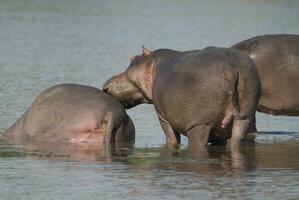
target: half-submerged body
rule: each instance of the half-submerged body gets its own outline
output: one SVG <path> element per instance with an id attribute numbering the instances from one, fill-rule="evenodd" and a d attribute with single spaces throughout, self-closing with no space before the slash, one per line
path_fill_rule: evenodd
<path id="1" fill-rule="evenodd" d="M 74 84 L 60 84 L 47 89 L 39 95 L 28 110 L 23 114 L 19 120 L 12 125 L 9 129 L 4 132 L 4 136 L 13 141 L 18 142 L 31 142 L 70 143 L 82 145 L 100 146 L 102 145 L 121 142 L 134 142 L 135 136 L 134 126 L 130 118 L 126 113 L 122 105 L 116 99 L 111 96 L 106 94 L 100 90 L 92 87 Z"/>

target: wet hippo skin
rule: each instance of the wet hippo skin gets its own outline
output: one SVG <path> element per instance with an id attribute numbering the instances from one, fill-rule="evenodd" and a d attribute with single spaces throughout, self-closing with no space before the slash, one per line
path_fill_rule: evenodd
<path id="1" fill-rule="evenodd" d="M 299 91 L 298 93 L 299 85 L 299 35 L 281 34 L 276 35 L 263 35 L 254 37 L 238 43 L 232 46 L 232 48 L 244 51 L 250 56 L 255 63 L 259 73 L 262 87 L 261 95 L 257 110 L 264 113 L 275 115 L 299 116 Z M 252 126 L 255 131 L 255 123 Z"/>
<path id="2" fill-rule="evenodd" d="M 100 90 L 92 87 L 74 84 L 62 84 L 51 87 L 42 92 L 36 99 L 31 106 L 20 118 L 20 119 L 4 132 L 4 136 L 13 141 L 18 142 L 39 142 L 62 143 L 70 143 L 83 145 L 102 146 L 100 145 L 122 142 L 134 142 L 135 134 L 134 125 L 121 104 L 111 96 L 106 94 Z"/>
<path id="3" fill-rule="evenodd" d="M 244 52 L 227 48 L 208 47 L 202 50 L 198 50 L 181 52 L 169 49 L 160 49 L 152 51 L 143 48 L 143 55 L 133 57 L 129 66 L 126 71 L 109 79 L 103 86 L 103 90 L 108 93 L 117 98 L 126 108 L 130 108 L 142 103 L 149 103 L 154 105 L 162 127 L 166 136 L 166 143 L 170 146 L 174 146 L 180 142 L 180 133 L 188 136 L 188 142 L 190 147 L 201 148 L 207 144 L 208 140 L 213 141 L 223 140 L 231 137 L 231 146 L 238 146 L 244 138 L 253 115 L 254 115 L 260 94 L 260 85 L 259 76 L 254 63 Z"/>

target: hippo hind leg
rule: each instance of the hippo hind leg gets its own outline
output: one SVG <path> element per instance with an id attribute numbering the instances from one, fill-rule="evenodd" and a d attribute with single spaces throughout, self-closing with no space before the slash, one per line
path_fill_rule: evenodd
<path id="1" fill-rule="evenodd" d="M 257 131 L 258 133 L 256 126 L 256 118 L 254 114 L 253 117 L 251 120 L 249 127 L 247 131 L 246 137 L 244 138 L 244 142 L 246 143 L 253 144 L 255 141 Z"/>
<path id="2" fill-rule="evenodd" d="M 246 136 L 248 128 L 251 122 L 251 120 L 249 119 L 241 119 L 235 118 L 233 124 L 232 132 L 231 145 L 234 148 L 239 146 L 239 145 L 243 140 Z"/>
<path id="3" fill-rule="evenodd" d="M 250 124 L 252 125 L 256 124 L 254 118 L 256 110 L 261 93 L 261 86 L 259 78 L 252 70 L 246 70 L 246 68 L 240 68 L 240 71 L 237 71 L 237 77 L 235 83 L 234 93 L 233 98 L 234 112 L 234 117 L 232 130 L 231 145 L 233 147 L 238 146 L 246 137 L 249 130 Z M 251 68 L 255 70 L 255 65 Z"/>
<path id="4" fill-rule="evenodd" d="M 248 132 L 251 128 L 255 128 L 255 122 L 254 118 L 255 114 L 255 110 L 256 106 L 254 100 L 250 101 L 250 99 L 245 99 L 244 97 L 244 101 L 240 100 L 239 103 L 238 107 L 236 108 L 234 117 L 233 122 L 232 131 L 231 142 L 231 146 L 234 147 L 239 146 L 242 142 L 246 141 L 247 134 Z M 254 127 L 249 127 L 252 126 Z M 254 136 L 253 139 L 254 141 Z"/>

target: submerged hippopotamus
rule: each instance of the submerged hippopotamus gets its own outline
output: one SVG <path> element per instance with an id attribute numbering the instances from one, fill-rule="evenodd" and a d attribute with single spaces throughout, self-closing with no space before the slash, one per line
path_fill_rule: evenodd
<path id="1" fill-rule="evenodd" d="M 255 63 L 259 72 L 262 88 L 261 97 L 257 109 L 259 112 L 263 112 L 269 114 L 276 115 L 299 116 L 299 91 L 298 93 L 299 85 L 299 35 L 286 35 L 266 35 L 254 37 L 236 44 L 232 46 L 232 48 L 244 51 L 250 56 Z"/>
<path id="2" fill-rule="evenodd" d="M 23 114 L 19 120 L 12 125 L 9 129 L 4 132 L 4 136 L 14 141 L 25 142 L 42 142 L 73 143 L 83 145 L 92 145 L 96 146 L 113 143 L 122 142 L 133 142 L 135 137 L 134 125 L 121 104 L 114 98 L 97 89 L 92 87 L 74 84 L 62 84 L 51 87 L 40 94 L 29 109 Z"/>
<path id="3" fill-rule="evenodd" d="M 123 104 L 125 108 L 130 108 L 142 103 L 153 103 L 161 125 L 166 136 L 166 143 L 172 147 L 180 142 L 180 132 L 188 137 L 189 146 L 197 148 L 201 148 L 207 144 L 210 132 L 210 142 L 226 139 L 230 137 L 226 132 L 227 128 L 232 126 L 232 135 L 231 146 L 237 146 L 244 137 L 255 111 L 260 95 L 260 85 L 259 76 L 255 66 L 249 56 L 242 52 L 237 50 L 226 48 L 209 47 L 201 51 L 197 50 L 181 52 L 169 49 L 159 49 L 152 52 L 143 47 L 143 55 L 133 57 L 129 66 L 126 71 L 113 77 L 104 84 L 103 91 L 115 97 Z"/>

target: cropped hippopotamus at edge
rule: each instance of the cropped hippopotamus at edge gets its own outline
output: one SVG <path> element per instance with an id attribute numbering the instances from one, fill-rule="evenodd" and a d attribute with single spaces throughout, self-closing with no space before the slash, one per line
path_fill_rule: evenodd
<path id="1" fill-rule="evenodd" d="M 100 90 L 92 87 L 74 84 L 62 84 L 51 87 L 42 92 L 36 99 L 28 110 L 9 128 L 4 132 L 4 136 L 15 142 L 31 142 L 70 143 L 79 145 L 102 146 L 124 142 L 134 142 L 135 136 L 135 131 L 133 123 L 121 104 L 117 100 L 111 96 L 106 94 Z"/>
<path id="2" fill-rule="evenodd" d="M 154 104 L 154 106 L 163 130 L 166 136 L 166 144 L 172 146 L 177 145 L 180 141 L 180 133 L 188 137 L 188 146 L 201 149 L 210 141 L 211 142 L 226 139 L 231 137 L 231 145 L 235 147 L 239 145 L 244 138 L 250 123 L 255 113 L 260 94 L 261 87 L 258 72 L 253 62 L 247 54 L 241 51 L 227 48 L 208 47 L 202 50 L 187 51 L 183 52 L 167 49 L 159 49 L 151 52 L 143 47 L 143 55 L 133 57 L 129 66 L 126 71 L 109 79 L 103 86 L 103 91 L 115 97 L 123 104 L 125 108 L 130 108 L 142 103 Z M 233 127 L 231 131 L 229 127 Z"/>
<path id="3" fill-rule="evenodd" d="M 299 116 L 299 42 L 299 35 L 281 34 L 276 35 L 267 35 L 257 36 L 238 43 L 232 46 L 232 48 L 244 51 L 250 56 L 255 63 L 259 73 L 262 87 L 261 96 L 258 104 L 257 111 L 269 114 L 276 115 Z"/>

